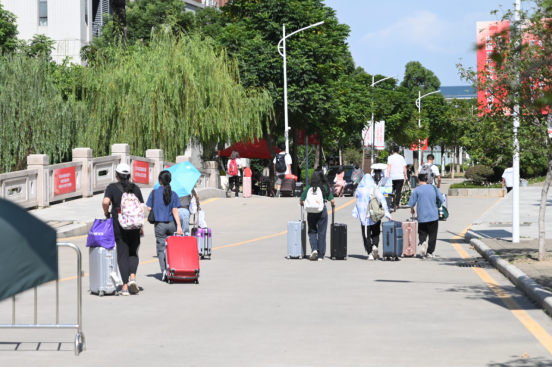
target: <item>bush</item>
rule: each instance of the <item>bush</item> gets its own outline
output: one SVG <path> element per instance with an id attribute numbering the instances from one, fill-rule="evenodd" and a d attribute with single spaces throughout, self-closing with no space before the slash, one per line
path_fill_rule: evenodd
<path id="1" fill-rule="evenodd" d="M 355 164 L 362 166 L 363 157 L 363 153 L 362 149 L 351 148 L 347 148 L 342 154 L 343 163 L 348 165 L 352 163 Z"/>
<path id="2" fill-rule="evenodd" d="M 494 173 L 493 169 L 487 166 L 483 165 L 476 165 L 469 168 L 465 173 L 465 177 L 475 184 L 481 184 L 489 181 L 493 177 Z"/>
<path id="3" fill-rule="evenodd" d="M 382 151 L 378 151 L 377 157 L 379 162 L 387 162 L 387 159 L 390 154 L 389 151 L 385 150 L 380 150 Z"/>

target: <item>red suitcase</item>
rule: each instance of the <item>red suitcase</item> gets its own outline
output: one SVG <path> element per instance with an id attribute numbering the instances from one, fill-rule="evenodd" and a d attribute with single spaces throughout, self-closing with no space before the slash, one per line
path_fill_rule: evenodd
<path id="1" fill-rule="evenodd" d="M 166 258 L 167 280 L 169 284 L 176 282 L 192 282 L 199 283 L 198 279 L 200 270 L 199 258 L 197 242 L 197 238 L 190 236 L 175 236 L 166 237 Z"/>

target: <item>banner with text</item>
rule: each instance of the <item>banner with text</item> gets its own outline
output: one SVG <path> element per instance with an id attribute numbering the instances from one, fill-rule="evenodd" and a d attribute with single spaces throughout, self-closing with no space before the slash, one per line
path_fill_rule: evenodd
<path id="1" fill-rule="evenodd" d="M 315 133 L 316 134 L 309 135 L 308 138 L 308 144 L 311 145 L 319 145 L 320 143 L 319 139 L 319 135 Z M 303 130 L 299 130 L 297 131 L 298 143 L 300 145 L 304 145 L 305 143 L 305 131 Z"/>
<path id="2" fill-rule="evenodd" d="M 380 122 L 376 122 L 375 127 L 375 135 L 372 139 L 373 132 L 373 128 L 371 122 L 368 122 L 369 126 L 363 130 L 362 134 L 364 147 L 372 147 L 372 140 L 374 140 L 375 149 L 379 150 L 383 150 L 385 147 L 385 120 Z"/>
<path id="3" fill-rule="evenodd" d="M 76 171 L 75 167 L 70 167 L 68 168 L 58 169 L 53 171 L 54 179 L 54 196 L 70 193 L 76 191 Z"/>
<path id="4" fill-rule="evenodd" d="M 145 184 L 149 184 L 149 164 L 150 163 L 141 161 L 133 160 L 132 163 L 132 181 L 136 183 Z"/>

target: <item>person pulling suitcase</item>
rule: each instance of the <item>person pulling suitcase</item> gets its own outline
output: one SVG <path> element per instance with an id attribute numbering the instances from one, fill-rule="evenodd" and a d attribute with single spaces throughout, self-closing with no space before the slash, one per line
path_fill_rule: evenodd
<path id="1" fill-rule="evenodd" d="M 309 185 L 307 185 L 300 199 L 301 206 L 304 205 L 307 212 L 307 221 L 309 229 L 308 234 L 312 252 L 309 258 L 312 261 L 323 261 L 325 256 L 326 248 L 326 238 L 328 219 L 328 213 L 325 203 L 330 200 L 332 207 L 335 207 L 335 201 L 330 189 L 330 185 L 326 177 L 321 170 L 315 170 L 311 178 Z"/>
<path id="2" fill-rule="evenodd" d="M 386 217 L 390 220 L 392 220 L 386 199 L 377 186 L 371 175 L 365 175 L 359 184 L 355 194 L 357 199 L 355 208 L 353 209 L 352 216 L 356 218 L 360 221 L 364 246 L 367 253 L 369 261 L 379 258 L 378 248 L 379 244 L 379 239 L 381 232 L 381 218 Z"/>

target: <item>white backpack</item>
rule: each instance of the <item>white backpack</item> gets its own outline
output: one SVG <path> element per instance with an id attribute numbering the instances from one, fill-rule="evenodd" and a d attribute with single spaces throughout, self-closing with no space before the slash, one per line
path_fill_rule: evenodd
<path id="1" fill-rule="evenodd" d="M 324 201 L 322 189 L 318 187 L 315 193 L 312 187 L 308 190 L 306 199 L 304 203 L 304 206 L 307 213 L 321 213 L 324 208 Z"/>
<path id="2" fill-rule="evenodd" d="M 118 220 L 121 228 L 125 230 L 140 229 L 143 227 L 145 218 L 143 208 L 140 202 L 136 196 L 132 193 L 123 193 L 121 203 L 120 212 L 118 215 Z"/>

